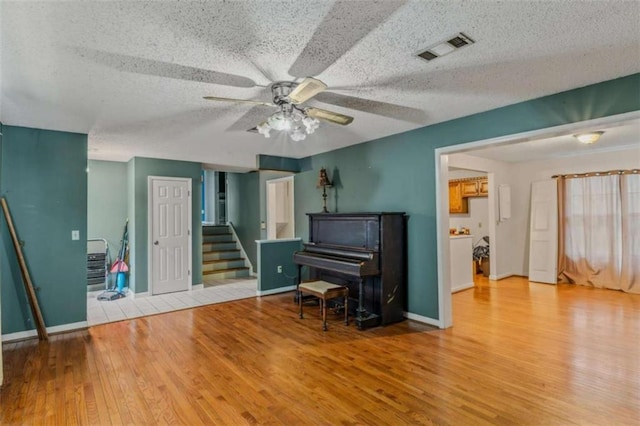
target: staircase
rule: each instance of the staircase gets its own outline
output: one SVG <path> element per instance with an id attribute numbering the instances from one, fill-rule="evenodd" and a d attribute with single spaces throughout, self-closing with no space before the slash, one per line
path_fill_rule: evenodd
<path id="1" fill-rule="evenodd" d="M 227 225 L 218 225 L 214 226 L 202 226 L 203 237 L 202 241 L 203 261 L 202 269 L 203 281 L 206 284 L 208 280 L 245 277 L 249 277 L 249 268 L 239 249 L 231 231 Z"/>

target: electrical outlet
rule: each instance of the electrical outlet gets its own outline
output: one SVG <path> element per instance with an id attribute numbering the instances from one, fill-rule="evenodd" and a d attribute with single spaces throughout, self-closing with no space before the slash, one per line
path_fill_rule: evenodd
<path id="1" fill-rule="evenodd" d="M 279 265 L 277 267 L 277 273 L 282 273 L 282 267 L 283 266 Z"/>
<path id="2" fill-rule="evenodd" d="M 72 233 L 72 240 L 78 240 L 80 239 L 79 230 L 72 230 L 71 235 Z"/>

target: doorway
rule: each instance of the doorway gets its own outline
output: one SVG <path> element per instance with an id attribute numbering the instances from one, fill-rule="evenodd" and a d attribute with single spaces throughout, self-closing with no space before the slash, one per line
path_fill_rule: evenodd
<path id="1" fill-rule="evenodd" d="M 436 200 L 438 287 L 438 319 L 432 322 L 440 328 L 447 328 L 452 326 L 452 318 L 449 225 L 449 214 L 448 195 L 449 189 L 448 185 L 450 158 L 453 154 L 473 154 L 473 150 L 495 146 L 504 147 L 515 144 L 558 136 L 575 134 L 590 128 L 617 127 L 637 118 L 637 112 L 632 112 L 585 121 L 573 123 L 478 141 L 444 147 L 435 149 Z M 496 237 L 490 240 L 491 252 L 499 255 L 490 257 L 490 265 L 491 275 L 498 279 L 511 275 L 508 269 L 508 256 L 499 256 L 508 249 L 507 239 L 511 238 L 514 221 L 503 217 L 498 197 L 492 201 L 491 193 L 497 194 L 498 188 L 497 182 L 508 182 L 503 175 L 493 174 L 489 173 L 489 227 L 496 227 L 496 232 L 490 233 Z M 502 257 L 500 264 L 496 264 L 495 257 Z M 477 166 L 464 167 L 478 170 Z M 505 183 L 504 188 L 509 189 L 509 185 Z M 494 220 L 491 219 L 492 211 Z"/>
<path id="2" fill-rule="evenodd" d="M 449 222 L 451 254 L 452 291 L 458 291 L 473 287 L 479 276 L 489 277 L 490 272 L 491 248 L 490 241 L 494 239 L 491 234 L 494 228 L 489 226 L 491 222 L 489 215 L 489 174 L 487 170 L 461 168 L 453 167 L 455 154 L 449 157 L 449 167 L 448 171 L 449 187 L 462 188 L 458 193 L 458 200 L 462 200 L 461 209 L 454 209 L 450 202 L 449 215 Z"/>
<path id="3" fill-rule="evenodd" d="M 225 225 L 227 222 L 227 173 L 210 170 L 202 170 L 202 218 L 203 224 L 212 225 Z"/>
<path id="4" fill-rule="evenodd" d="M 267 209 L 267 239 L 271 240 L 278 239 L 293 238 L 295 233 L 294 212 L 294 179 L 292 175 L 284 178 L 274 179 L 266 181 Z"/>
<path id="5" fill-rule="evenodd" d="M 191 191 L 192 183 L 190 178 L 179 178 L 148 176 L 149 193 L 148 200 L 149 212 L 148 216 L 149 254 L 149 292 L 153 295 L 189 290 L 192 286 L 191 267 L 192 262 L 191 243 L 192 237 L 190 231 L 192 227 L 191 210 Z"/>

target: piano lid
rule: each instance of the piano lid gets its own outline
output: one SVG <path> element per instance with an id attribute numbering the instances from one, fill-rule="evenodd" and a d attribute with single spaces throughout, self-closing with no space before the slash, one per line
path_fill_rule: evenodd
<path id="1" fill-rule="evenodd" d="M 380 223 L 379 216 L 375 214 L 349 215 L 334 214 L 309 214 L 310 223 L 309 230 L 309 242 L 319 244 L 341 246 L 379 251 L 380 233 Z"/>

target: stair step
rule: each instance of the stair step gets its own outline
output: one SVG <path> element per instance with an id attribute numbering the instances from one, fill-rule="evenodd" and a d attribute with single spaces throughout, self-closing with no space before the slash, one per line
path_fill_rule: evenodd
<path id="1" fill-rule="evenodd" d="M 207 242 L 202 244 L 202 248 L 203 252 L 219 251 L 226 250 L 233 250 L 237 248 L 235 240 L 230 242 Z"/>
<path id="2" fill-rule="evenodd" d="M 203 261 L 202 270 L 204 274 L 211 271 L 220 271 L 224 270 L 244 267 L 244 258 L 238 258 Z"/>
<path id="3" fill-rule="evenodd" d="M 202 227 L 202 233 L 203 235 L 224 234 L 230 233 L 229 230 L 229 226 L 225 225 L 206 225 Z"/>
<path id="4" fill-rule="evenodd" d="M 210 279 L 221 279 L 243 277 L 249 277 L 249 269 L 246 265 L 246 260 L 241 257 L 241 253 L 230 227 L 226 225 L 203 225 L 202 230 L 202 274 Z"/>
<path id="5" fill-rule="evenodd" d="M 249 267 L 238 267 L 236 268 L 229 268 L 220 270 L 212 271 L 203 271 L 203 275 L 205 275 L 208 277 L 213 277 L 221 279 L 241 277 L 249 276 Z"/>
<path id="6" fill-rule="evenodd" d="M 219 242 L 234 242 L 233 235 L 230 233 L 226 233 L 224 234 L 203 234 L 203 235 L 202 239 L 203 243 Z"/>
<path id="7" fill-rule="evenodd" d="M 235 249 L 233 250 L 223 250 L 204 252 L 203 250 L 203 262 L 211 261 L 214 260 L 218 260 L 231 259 L 240 257 L 240 250 Z"/>

